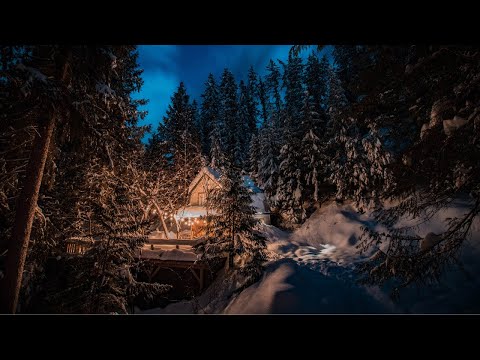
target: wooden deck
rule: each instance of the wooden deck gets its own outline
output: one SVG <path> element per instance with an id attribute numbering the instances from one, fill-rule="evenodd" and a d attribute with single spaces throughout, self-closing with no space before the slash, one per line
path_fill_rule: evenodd
<path id="1" fill-rule="evenodd" d="M 209 269 L 205 262 L 197 260 L 191 253 L 193 254 L 192 246 L 204 240 L 202 239 L 148 239 L 143 248 L 142 247 L 136 257 L 139 260 L 146 261 L 152 265 L 150 270 L 147 274 L 150 283 L 161 269 L 184 269 L 191 272 L 198 283 L 199 291 L 203 290 L 205 282 L 205 270 Z M 93 241 L 86 241 L 78 239 L 74 239 L 66 241 L 66 252 L 70 255 L 82 255 L 92 245 Z M 165 252 L 167 253 L 172 250 L 177 250 L 185 252 L 188 256 L 181 256 L 183 255 L 180 251 L 177 259 L 163 259 L 159 257 Z"/>

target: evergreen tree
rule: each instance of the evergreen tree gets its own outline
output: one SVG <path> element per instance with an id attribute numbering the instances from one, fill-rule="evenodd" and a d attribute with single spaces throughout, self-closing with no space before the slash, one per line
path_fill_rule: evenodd
<path id="1" fill-rule="evenodd" d="M 224 123 L 220 117 L 219 117 L 215 123 L 214 122 L 213 129 L 211 135 L 211 144 L 210 159 L 211 157 L 210 166 L 213 168 L 224 169 L 224 154 L 222 148 L 223 148 L 222 143 L 223 138 L 222 135 L 224 132 Z"/>
<path id="2" fill-rule="evenodd" d="M 248 152 L 251 138 L 254 133 L 250 127 L 251 123 L 252 116 L 250 106 L 251 106 L 249 97 L 250 97 L 247 86 L 246 87 L 242 79 L 239 84 L 239 110 L 236 127 L 237 139 L 239 143 L 240 149 L 239 153 L 235 156 L 239 156 L 243 168 L 248 162 Z M 252 117 L 255 118 L 255 115 Z"/>
<path id="3" fill-rule="evenodd" d="M 267 91 L 268 97 L 269 99 L 273 99 L 273 110 L 279 117 L 282 107 L 282 101 L 280 93 L 280 86 L 281 76 L 280 69 L 276 63 L 271 60 L 267 66 L 267 74 L 265 79 L 265 83 Z"/>
<path id="4" fill-rule="evenodd" d="M 63 245 L 62 241 L 71 233 L 69 226 L 78 215 L 73 209 L 78 193 L 76 189 L 82 185 L 82 179 L 73 180 L 80 167 L 93 158 L 112 169 L 108 176 L 116 170 L 115 158 L 128 156 L 132 143 L 139 140 L 136 123 L 145 113 L 138 110 L 138 105 L 144 104 L 145 100 L 133 100 L 130 95 L 134 91 L 138 91 L 142 85 L 141 72 L 137 64 L 138 54 L 133 46 L 34 46 L 25 48 L 25 52 L 14 52 L 20 56 L 16 61 L 16 67 L 7 69 L 9 75 L 1 79 L 9 79 L 4 84 L 9 88 L 18 90 L 9 93 L 5 100 L 10 102 L 10 106 L 1 108 L 15 112 L 6 118 L 17 123 L 10 130 L 23 132 L 22 127 L 39 126 L 30 143 L 20 138 L 26 151 L 31 153 L 28 169 L 22 190 L 15 194 L 20 199 L 29 198 L 28 204 L 19 199 L 16 209 L 17 216 L 10 224 L 12 239 L 8 253 L 6 275 L 2 281 L 4 311 L 16 312 L 22 274 L 28 274 L 23 279 L 23 300 L 32 293 L 34 282 L 40 281 L 43 272 L 39 271 L 48 257 Z M 20 123 L 15 117 L 29 107 L 29 111 Z M 33 247 L 29 248 L 30 231 L 35 241 Z M 23 229 L 21 239 L 18 235 L 19 229 Z M 9 147 L 16 148 L 16 144 L 11 143 Z M 22 94 L 22 98 L 16 98 L 16 94 Z M 86 199 L 79 197 L 78 203 Z"/>
<path id="5" fill-rule="evenodd" d="M 478 145 L 478 112 L 479 104 L 478 89 L 479 60 L 478 49 L 467 46 L 412 46 L 407 49 L 392 47 L 377 48 L 375 54 L 375 68 L 381 76 L 376 82 L 376 86 L 365 100 L 370 107 L 360 113 L 374 114 L 374 102 L 380 103 L 383 116 L 374 117 L 376 127 L 380 136 L 389 136 L 381 145 L 391 150 L 394 156 L 390 169 L 393 173 L 393 179 L 385 178 L 388 182 L 381 195 L 385 197 L 399 199 L 398 205 L 376 211 L 376 219 L 388 230 L 380 233 L 366 227 L 361 243 L 363 251 L 374 249 L 376 253 L 364 265 L 364 282 L 379 284 L 389 281 L 395 285 L 394 295 L 398 295 L 401 288 L 414 284 L 436 283 L 446 268 L 459 262 L 457 257 L 470 233 L 474 219 L 480 214 Z M 445 220 L 445 230 L 422 239 L 412 227 L 398 225 L 397 220 L 401 218 L 418 217 L 429 219 L 443 209 L 450 207 L 460 197 L 465 203 L 465 213 L 457 218 Z"/>
<path id="6" fill-rule="evenodd" d="M 335 134 L 339 132 L 341 125 L 342 119 L 346 117 L 345 114 L 347 107 L 349 103 L 345 94 L 345 91 L 340 80 L 337 76 L 335 71 L 333 68 L 329 68 L 329 89 L 327 107 L 328 105 L 328 115 L 330 121 L 328 125 L 329 139 L 336 135 Z"/>
<path id="7" fill-rule="evenodd" d="M 167 152 L 164 156 L 171 157 L 170 163 L 172 167 L 172 171 L 176 174 L 179 181 L 177 187 L 183 195 L 185 202 L 187 198 L 188 185 L 197 173 L 201 166 L 202 162 L 198 131 L 195 125 L 194 109 L 189 101 L 189 96 L 182 81 L 177 90 L 171 97 L 172 102 L 167 109 L 166 115 L 163 120 L 163 124 L 159 124 L 158 129 L 158 136 L 165 141 Z"/>
<path id="8" fill-rule="evenodd" d="M 279 134 L 279 129 L 275 127 L 272 123 L 266 123 L 261 129 L 259 133 L 259 151 L 258 168 L 255 179 L 257 180 L 264 190 L 271 203 L 275 204 L 275 196 L 277 188 L 277 184 L 279 173 L 279 157 L 281 140 Z"/>
<path id="9" fill-rule="evenodd" d="M 197 132 L 198 139 L 200 142 L 200 146 L 201 144 L 201 127 L 200 116 L 199 112 L 198 105 L 197 101 L 194 99 L 191 104 L 193 117 L 193 123 L 195 128 Z"/>
<path id="10" fill-rule="evenodd" d="M 263 187 L 267 196 L 270 200 L 270 204 L 275 204 L 276 200 L 277 184 L 279 174 L 280 154 L 280 149 L 283 143 L 282 132 L 282 122 L 283 106 L 280 91 L 280 86 L 281 74 L 278 65 L 270 59 L 267 69 L 267 74 L 265 79 L 265 83 L 260 83 L 260 89 L 265 88 L 267 106 L 263 107 L 269 111 L 264 111 L 264 121 L 259 136 L 259 145 L 260 153 L 258 163 L 258 171 L 256 179 Z"/>
<path id="11" fill-rule="evenodd" d="M 322 58 L 322 62 L 320 62 L 317 56 L 313 53 L 309 55 L 305 70 L 305 79 L 306 89 L 309 95 L 310 110 L 316 113 L 320 121 L 318 125 L 326 126 L 326 114 L 322 105 L 322 103 L 326 103 L 328 79 L 328 61 L 325 56 Z M 318 133 L 324 133 L 325 128 L 315 128 L 314 131 Z"/>
<path id="12" fill-rule="evenodd" d="M 201 96 L 203 98 L 202 103 L 200 117 L 200 127 L 199 125 L 202 148 L 202 151 L 204 155 L 210 156 L 212 131 L 219 117 L 219 91 L 214 76 L 210 73 L 205 84 L 205 90 Z"/>
<path id="13" fill-rule="evenodd" d="M 246 96 L 247 118 L 247 122 L 249 130 L 250 136 L 257 133 L 257 129 L 258 99 L 257 101 L 259 91 L 258 86 L 258 82 L 257 75 L 254 70 L 252 66 L 251 66 L 248 72 L 248 82 L 245 95 Z"/>
<path id="14" fill-rule="evenodd" d="M 303 115 L 303 101 L 304 97 L 303 84 L 303 67 L 301 59 L 297 54 L 289 53 L 288 63 L 284 65 L 283 83 L 286 90 L 285 101 L 285 119 L 281 130 L 283 143 L 281 146 L 279 158 L 279 172 L 277 192 L 275 197 L 276 203 L 284 219 L 291 223 L 300 223 L 306 218 L 306 213 L 303 207 L 305 183 L 302 177 L 302 153 L 301 145 L 304 132 L 302 119 Z"/>
<path id="15" fill-rule="evenodd" d="M 305 185 L 306 193 L 305 198 L 310 199 L 313 197 L 313 201 L 318 201 L 319 197 L 319 185 L 325 181 L 327 173 L 326 170 L 327 165 L 325 144 L 320 138 L 320 132 L 324 129 L 320 125 L 319 115 L 316 109 L 315 101 L 307 90 L 305 94 L 303 113 L 303 127 L 304 135 L 303 135 L 301 151 L 302 157 L 302 164 L 301 168 L 303 172 L 302 178 L 305 180 Z"/>
<path id="16" fill-rule="evenodd" d="M 265 251 L 266 245 L 264 236 L 254 228 L 256 221 L 253 216 L 255 211 L 251 204 L 250 194 L 245 186 L 239 168 L 234 166 L 234 159 L 226 159 L 225 165 L 220 180 L 221 187 L 212 194 L 208 201 L 208 205 L 214 208 L 216 214 L 209 217 L 209 227 L 206 242 L 197 245 L 197 249 L 202 253 L 202 257 L 206 259 L 214 259 L 220 257 L 224 254 L 228 254 L 228 267 L 238 269 L 246 278 L 247 285 L 257 280 L 261 274 L 266 257 Z"/>
<path id="17" fill-rule="evenodd" d="M 266 124 L 268 120 L 269 116 L 268 111 L 268 103 L 267 92 L 265 84 L 262 80 L 261 78 L 259 79 L 258 94 L 259 100 L 261 108 L 260 114 L 261 114 L 262 121 L 262 125 Z"/>
<path id="18" fill-rule="evenodd" d="M 360 68 L 359 59 L 360 51 L 360 47 L 356 45 L 340 45 L 334 47 L 333 56 L 336 67 L 339 80 L 344 84 L 345 94 L 349 102 L 355 102 L 358 95 L 355 87 L 359 85 Z"/>
<path id="19" fill-rule="evenodd" d="M 244 155 L 242 151 L 242 139 L 243 137 L 240 132 L 242 130 L 239 112 L 239 108 L 237 92 L 237 86 L 233 75 L 230 70 L 225 69 L 222 75 L 222 79 L 220 87 L 221 111 L 220 116 L 225 124 L 222 135 L 222 150 L 228 158 L 234 159 L 236 166 L 241 166 Z"/>
<path id="20" fill-rule="evenodd" d="M 284 67 L 283 82 L 283 86 L 285 89 L 285 108 L 287 116 L 286 119 L 294 123 L 285 123 L 284 126 L 291 127 L 301 118 L 303 103 L 303 67 L 302 60 L 299 56 L 289 52 L 289 56 L 287 64 L 281 63 Z"/>

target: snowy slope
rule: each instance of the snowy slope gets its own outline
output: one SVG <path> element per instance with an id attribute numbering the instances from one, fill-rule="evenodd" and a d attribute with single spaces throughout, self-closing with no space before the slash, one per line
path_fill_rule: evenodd
<path id="1" fill-rule="evenodd" d="M 366 289 L 342 281 L 333 277 L 326 276 L 321 273 L 299 265 L 292 259 L 286 258 L 275 262 L 268 266 L 262 280 L 246 289 L 236 298 L 231 302 L 224 312 L 228 314 L 257 314 L 268 313 L 273 314 L 340 313 L 380 313 L 391 312 L 387 306 L 370 295 Z"/>
<path id="2" fill-rule="evenodd" d="M 399 302 L 393 303 L 388 296 L 390 289 L 384 288 L 359 286 L 355 282 L 356 276 L 355 269 L 358 262 L 364 260 L 357 253 L 355 246 L 361 233 L 360 226 L 365 225 L 377 227 L 369 214 L 358 214 L 350 204 L 339 205 L 334 202 L 322 206 L 298 229 L 292 233 L 285 232 L 273 226 L 263 225 L 263 230 L 268 238 L 269 262 L 260 281 L 239 293 L 233 293 L 238 286 L 238 281 L 233 274 L 228 278 L 222 273 L 215 283 L 194 302 L 185 302 L 170 305 L 164 309 L 152 309 L 151 313 L 327 313 L 480 313 L 480 226 L 480 219 L 476 219 L 472 227 L 472 237 L 465 244 L 460 258 L 464 266 L 463 270 L 453 269 L 444 276 L 441 284 L 428 288 L 412 288 L 402 291 Z M 444 228 L 444 218 L 459 216 L 465 212 L 465 202 L 457 201 L 453 206 L 439 213 L 426 223 L 415 219 L 402 219 L 398 225 L 417 225 L 412 231 L 424 237 L 428 232 L 441 232 Z"/>

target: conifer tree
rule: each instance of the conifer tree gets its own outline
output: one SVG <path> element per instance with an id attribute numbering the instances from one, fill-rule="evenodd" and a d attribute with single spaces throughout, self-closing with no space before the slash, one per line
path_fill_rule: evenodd
<path id="1" fill-rule="evenodd" d="M 210 73 L 205 84 L 205 89 L 202 95 L 202 101 L 200 117 L 200 124 L 199 128 L 203 154 L 210 157 L 212 132 L 219 116 L 219 91 L 214 76 Z"/>
<path id="2" fill-rule="evenodd" d="M 237 167 L 241 165 L 243 156 L 242 151 L 242 137 L 240 133 L 239 122 L 239 108 L 236 82 L 232 73 L 228 68 L 223 71 L 220 89 L 221 109 L 220 114 L 224 127 L 221 134 L 222 150 L 228 158 L 233 159 Z"/>
<path id="3" fill-rule="evenodd" d="M 247 122 L 250 134 L 252 135 L 257 133 L 257 128 L 258 102 L 258 95 L 259 91 L 258 86 L 258 80 L 257 75 L 254 70 L 252 65 L 248 72 L 248 81 L 246 91 L 247 116 Z"/>
<path id="4" fill-rule="evenodd" d="M 264 236 L 254 228 L 257 221 L 253 217 L 255 211 L 251 204 L 250 193 L 244 185 L 243 178 L 240 173 L 240 169 L 234 165 L 235 161 L 226 156 L 220 180 L 221 187 L 213 192 L 208 201 L 208 206 L 215 210 L 215 215 L 210 215 L 208 231 L 206 242 L 199 244 L 196 248 L 201 252 L 204 259 L 214 259 L 227 255 L 228 269 L 237 268 L 246 278 L 245 284 L 249 284 L 257 280 L 261 274 L 266 257 L 265 251 L 266 245 Z"/>
<path id="5" fill-rule="evenodd" d="M 189 96 L 182 81 L 177 90 L 171 97 L 171 103 L 168 108 L 162 124 L 158 125 L 158 136 L 165 141 L 167 152 L 164 156 L 171 157 L 169 162 L 178 180 L 177 186 L 185 202 L 187 198 L 188 185 L 197 173 L 202 164 L 201 153 L 198 130 L 195 123 L 194 114 L 194 109 L 189 101 Z"/>

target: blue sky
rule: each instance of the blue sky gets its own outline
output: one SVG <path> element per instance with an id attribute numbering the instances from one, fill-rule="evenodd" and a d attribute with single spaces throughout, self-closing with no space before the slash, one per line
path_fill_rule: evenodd
<path id="1" fill-rule="evenodd" d="M 135 94 L 135 98 L 144 98 L 150 100 L 144 109 L 148 111 L 147 117 L 142 121 L 141 125 L 151 124 L 154 131 L 162 118 L 170 102 L 170 98 L 182 80 L 185 84 L 189 95 L 200 103 L 200 97 L 209 73 L 212 72 L 218 81 L 224 68 L 228 67 L 235 75 L 237 82 L 242 79 L 246 79 L 248 68 L 252 65 L 257 73 L 263 75 L 270 59 L 275 60 L 279 59 L 285 61 L 292 45 L 148 45 L 142 45 L 138 46 L 140 67 L 144 69 L 143 78 L 144 84 L 139 94 Z M 303 51 L 301 57 L 306 57 L 309 52 Z"/>

